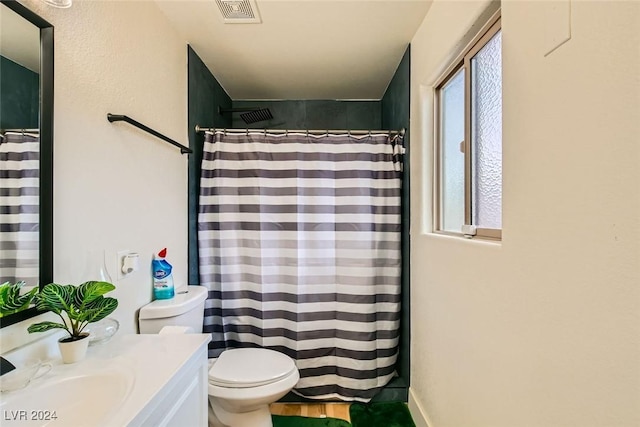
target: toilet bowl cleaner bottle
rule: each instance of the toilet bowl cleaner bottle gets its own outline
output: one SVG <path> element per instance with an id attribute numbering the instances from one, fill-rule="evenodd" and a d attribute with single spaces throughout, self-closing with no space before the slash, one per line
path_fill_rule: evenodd
<path id="1" fill-rule="evenodd" d="M 172 273 L 172 267 L 165 259 L 167 251 L 165 247 L 156 255 L 152 261 L 153 284 L 154 298 L 157 299 L 169 299 L 173 298 L 175 294 Z"/>

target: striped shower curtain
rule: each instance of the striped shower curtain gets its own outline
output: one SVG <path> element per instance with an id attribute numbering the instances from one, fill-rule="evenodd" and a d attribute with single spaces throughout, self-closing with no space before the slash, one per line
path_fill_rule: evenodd
<path id="1" fill-rule="evenodd" d="M 39 279 L 39 139 L 38 135 L 22 133 L 6 132 L 0 139 L 0 283 L 25 281 L 27 286 L 37 286 Z"/>
<path id="2" fill-rule="evenodd" d="M 225 348 L 264 347 L 285 353 L 295 360 L 301 376 L 294 392 L 309 398 L 368 401 L 393 377 L 398 352 L 401 260 L 400 256 L 401 140 L 383 135 L 364 136 L 248 133 L 244 134 L 206 133 L 202 167 L 198 228 L 200 281 L 210 290 L 205 311 L 204 331 L 212 333 L 209 355 L 216 358 Z"/>

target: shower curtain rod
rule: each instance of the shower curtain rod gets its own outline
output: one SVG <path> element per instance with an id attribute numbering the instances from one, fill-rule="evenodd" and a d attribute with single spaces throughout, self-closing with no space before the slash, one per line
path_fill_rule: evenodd
<path id="1" fill-rule="evenodd" d="M 21 129 L 6 129 L 0 130 L 0 133 L 12 132 L 23 133 L 39 133 L 41 129 L 37 128 L 29 129 L 23 128 L 19 128 Z"/>
<path id="2" fill-rule="evenodd" d="M 300 130 L 278 129 L 244 129 L 206 128 L 196 125 L 194 130 L 198 133 L 207 131 L 212 132 L 243 133 L 253 132 L 283 134 L 292 133 L 312 134 L 317 135 L 340 133 L 339 134 L 361 135 L 374 134 L 384 134 L 404 136 L 405 132 L 404 128 L 398 131 L 388 130 L 310 130 Z"/>

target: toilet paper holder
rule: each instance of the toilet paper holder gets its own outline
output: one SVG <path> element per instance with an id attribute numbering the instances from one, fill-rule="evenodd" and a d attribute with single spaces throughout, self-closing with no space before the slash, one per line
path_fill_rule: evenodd
<path id="1" fill-rule="evenodd" d="M 126 254 L 122 257 L 122 261 L 121 270 L 124 275 L 130 274 L 139 269 L 139 253 L 131 252 Z"/>

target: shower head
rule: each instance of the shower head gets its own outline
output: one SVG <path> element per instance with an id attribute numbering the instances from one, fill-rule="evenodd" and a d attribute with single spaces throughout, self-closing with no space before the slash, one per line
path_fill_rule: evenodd
<path id="1" fill-rule="evenodd" d="M 247 112 L 240 114 L 240 116 L 246 124 L 250 124 L 258 122 L 272 119 L 273 117 L 268 107 L 263 109 L 259 109 Z"/>
<path id="2" fill-rule="evenodd" d="M 223 109 L 219 107 L 218 110 L 219 114 L 228 113 L 241 113 L 240 116 L 246 124 L 250 124 L 262 121 L 273 119 L 273 116 L 268 108 L 253 108 Z"/>

